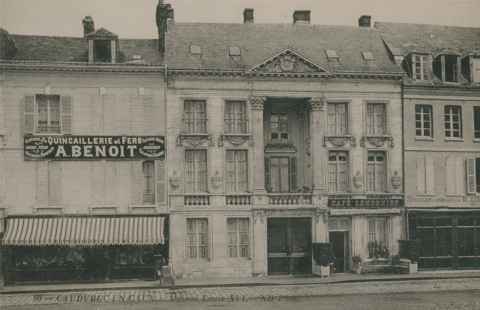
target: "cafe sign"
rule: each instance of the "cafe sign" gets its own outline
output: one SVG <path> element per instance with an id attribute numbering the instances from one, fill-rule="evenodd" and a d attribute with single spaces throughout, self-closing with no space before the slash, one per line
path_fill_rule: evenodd
<path id="1" fill-rule="evenodd" d="M 163 136 L 80 136 L 72 135 L 66 136 L 44 135 L 28 135 L 24 137 L 24 154 L 25 160 L 124 160 L 147 159 L 159 159 L 163 160 L 165 157 L 165 142 Z"/>

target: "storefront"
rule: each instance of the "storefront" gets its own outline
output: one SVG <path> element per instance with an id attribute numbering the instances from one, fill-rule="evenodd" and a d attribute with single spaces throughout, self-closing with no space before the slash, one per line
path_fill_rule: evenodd
<path id="1" fill-rule="evenodd" d="M 419 264 L 419 268 L 426 269 L 475 269 L 480 268 L 480 210 L 444 210 L 435 212 L 417 210 L 419 211 L 410 211 L 408 218 L 409 220 L 409 238 L 420 240 L 421 246 Z"/>
<path id="2" fill-rule="evenodd" d="M 168 229 L 168 220 L 162 216 L 83 216 L 49 216 L 7 217 L 6 222 L 6 229 L 2 244 L 3 258 L 3 265 L 6 284 L 33 282 L 61 282 L 104 281 L 124 279 L 154 279 L 159 264 L 166 264 L 168 259 L 168 243 L 165 237 L 165 233 Z"/>

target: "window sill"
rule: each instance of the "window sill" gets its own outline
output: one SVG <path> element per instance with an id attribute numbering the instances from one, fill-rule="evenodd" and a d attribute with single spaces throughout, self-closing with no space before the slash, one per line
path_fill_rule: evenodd
<path id="1" fill-rule="evenodd" d="M 415 139 L 417 141 L 422 141 L 433 142 L 435 139 L 433 137 L 429 137 L 425 136 L 426 137 L 420 136 L 416 136 Z"/>
<path id="2" fill-rule="evenodd" d="M 475 143 L 480 143 L 480 138 L 474 138 L 473 141 Z"/>
<path id="3" fill-rule="evenodd" d="M 464 142 L 464 139 L 462 138 L 452 138 L 449 137 L 445 138 L 445 141 L 448 142 Z"/>
<path id="4" fill-rule="evenodd" d="M 249 133 L 224 133 L 219 136 L 217 144 L 220 147 L 224 146 L 224 142 L 227 141 L 232 145 L 235 146 L 239 146 L 243 144 L 251 138 L 251 134 Z"/>

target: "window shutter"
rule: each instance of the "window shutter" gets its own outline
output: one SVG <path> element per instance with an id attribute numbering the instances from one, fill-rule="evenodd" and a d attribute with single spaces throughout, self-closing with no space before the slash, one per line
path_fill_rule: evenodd
<path id="1" fill-rule="evenodd" d="M 155 175 L 156 179 L 156 200 L 157 204 L 165 204 L 166 202 L 166 192 L 165 171 L 165 162 L 161 160 L 157 160 L 155 161 L 156 171 Z"/>
<path id="2" fill-rule="evenodd" d="M 267 192 L 271 192 L 271 181 L 270 158 L 265 158 L 264 161 L 265 179 L 265 188 Z"/>
<path id="3" fill-rule="evenodd" d="M 143 172 L 143 162 L 139 161 L 133 161 L 131 164 L 131 203 L 135 205 L 139 205 L 143 204 L 144 181 Z"/>
<path id="4" fill-rule="evenodd" d="M 32 95 L 28 95 L 24 97 L 24 134 L 33 134 L 35 129 L 35 97 Z"/>
<path id="5" fill-rule="evenodd" d="M 45 206 L 48 202 L 48 162 L 46 161 L 40 161 L 36 163 L 37 167 L 36 168 L 36 200 L 37 204 Z"/>
<path id="6" fill-rule="evenodd" d="M 476 192 L 476 185 L 475 166 L 475 159 L 473 158 L 468 158 L 467 160 L 466 158 L 466 163 L 467 191 L 468 194 L 475 194 Z"/>
<path id="7" fill-rule="evenodd" d="M 422 194 L 426 193 L 425 178 L 426 175 L 425 170 L 425 159 L 423 155 L 422 157 L 416 159 L 416 171 L 417 175 L 416 182 L 417 193 Z"/>
<path id="8" fill-rule="evenodd" d="M 289 174 L 290 178 L 289 182 L 290 192 L 295 192 L 297 188 L 297 181 L 296 183 L 297 177 L 297 176 L 296 158 L 292 157 L 290 158 L 289 159 Z"/>
<path id="9" fill-rule="evenodd" d="M 426 173 L 425 181 L 426 185 L 426 192 L 427 194 L 431 194 L 435 192 L 435 172 L 434 159 L 430 157 L 426 157 L 425 159 Z"/>
<path id="10" fill-rule="evenodd" d="M 144 133 L 147 134 L 151 134 L 155 128 L 156 127 L 155 120 L 155 111 L 154 100 L 153 96 L 149 95 L 143 95 L 142 97 L 142 101 L 144 117 L 145 124 L 144 127 Z"/>
<path id="11" fill-rule="evenodd" d="M 61 99 L 61 129 L 63 134 L 71 134 L 72 128 L 72 101 L 71 96 L 62 96 Z"/>
<path id="12" fill-rule="evenodd" d="M 53 206 L 57 206 L 61 202 L 62 184 L 62 167 L 60 162 L 50 161 L 52 162 L 48 162 L 48 201 L 49 205 Z"/>

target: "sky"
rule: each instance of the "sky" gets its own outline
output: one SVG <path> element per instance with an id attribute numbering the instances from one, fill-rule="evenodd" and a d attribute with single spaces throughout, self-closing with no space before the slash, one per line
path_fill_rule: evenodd
<path id="1" fill-rule="evenodd" d="M 291 23 L 293 10 L 311 10 L 311 23 L 327 25 L 356 25 L 359 16 L 365 14 L 372 16 L 373 21 L 437 24 L 473 27 L 480 27 L 480 0 L 293 0 L 164 0 L 174 6 L 176 22 L 212 22 L 239 23 L 243 21 L 242 13 L 244 8 L 253 8 L 255 12 L 255 23 Z M 68 36 L 83 36 L 81 21 L 84 16 L 90 15 L 94 18 L 96 28 L 104 27 L 124 38 L 155 38 L 157 34 L 155 19 L 155 7 L 159 0 L 0 0 L 0 26 L 11 33 L 26 34 Z"/>

